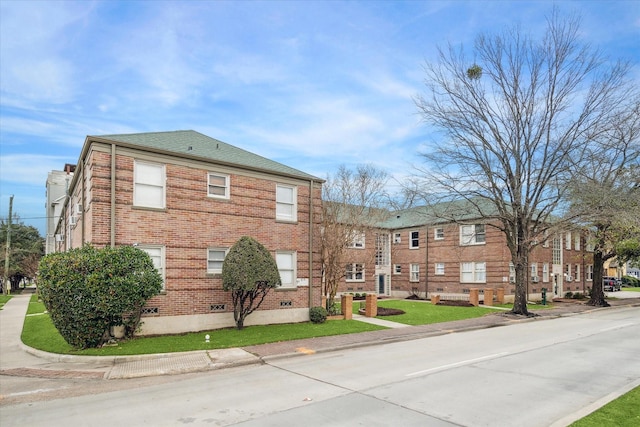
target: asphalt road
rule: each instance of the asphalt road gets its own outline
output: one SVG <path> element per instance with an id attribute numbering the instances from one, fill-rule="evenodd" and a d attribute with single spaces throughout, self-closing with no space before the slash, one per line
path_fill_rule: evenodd
<path id="1" fill-rule="evenodd" d="M 539 322 L 528 322 L 501 328 L 494 328 L 313 355 L 274 359 L 265 364 L 181 376 L 147 379 L 143 382 L 118 381 L 119 390 L 86 390 L 85 394 L 53 400 L 1 406 L 0 421 L 1 426 L 143 426 L 217 425 L 275 426 L 303 424 L 307 426 L 391 426 L 563 426 L 640 384 L 640 365 L 635 362 L 640 351 L 640 307 L 598 311 Z"/>

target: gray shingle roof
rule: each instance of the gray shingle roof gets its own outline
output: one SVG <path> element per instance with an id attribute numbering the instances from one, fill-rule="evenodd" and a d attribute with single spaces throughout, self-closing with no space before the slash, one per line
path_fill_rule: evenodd
<path id="1" fill-rule="evenodd" d="M 324 181 L 321 179 L 296 169 L 258 155 L 191 130 L 180 130 L 176 131 L 128 134 L 90 136 L 90 137 L 119 142 L 188 157 L 196 157 L 222 164 L 261 171 L 308 180 Z"/>

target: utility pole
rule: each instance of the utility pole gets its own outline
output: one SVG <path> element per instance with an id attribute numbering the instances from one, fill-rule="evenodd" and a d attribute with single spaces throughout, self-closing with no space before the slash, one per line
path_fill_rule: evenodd
<path id="1" fill-rule="evenodd" d="M 10 295 L 10 288 L 8 272 L 9 268 L 9 258 L 11 246 L 11 229 L 12 213 L 13 195 L 11 195 L 9 205 L 9 214 L 7 224 L 7 235 L 5 256 L 4 275 L 3 283 L 4 287 L 4 291 L 5 295 Z"/>

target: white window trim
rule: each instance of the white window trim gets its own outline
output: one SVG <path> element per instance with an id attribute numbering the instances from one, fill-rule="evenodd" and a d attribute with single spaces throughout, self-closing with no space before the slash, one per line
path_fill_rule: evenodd
<path id="1" fill-rule="evenodd" d="M 467 225 L 460 225 L 460 245 L 464 246 L 479 245 L 486 245 L 486 224 L 469 224 Z M 484 237 L 484 241 L 478 242 L 477 237 L 479 234 L 477 230 L 478 225 L 484 227 L 484 230 L 482 234 Z M 470 228 L 468 227 L 473 227 L 473 233 L 465 233 L 465 228 Z"/>
<path id="2" fill-rule="evenodd" d="M 228 174 L 224 174 L 216 172 L 207 172 L 207 196 L 211 198 L 224 199 L 230 199 L 230 177 Z M 216 184 L 211 184 L 211 178 L 212 176 L 216 177 L 223 178 L 225 182 L 224 187 Z M 212 186 L 219 188 L 224 188 L 224 195 L 212 194 L 210 191 Z"/>
<path id="3" fill-rule="evenodd" d="M 576 234 L 574 241 L 574 248 L 577 252 L 578 251 L 581 249 L 581 238 L 580 234 Z"/>
<path id="4" fill-rule="evenodd" d="M 222 261 L 223 263 L 225 258 L 229 251 L 229 248 L 221 247 L 209 247 L 211 248 L 207 248 L 207 273 L 210 274 L 221 274 L 222 272 L 222 267 L 219 269 L 213 269 L 209 268 L 209 262 L 212 261 L 220 261 L 218 260 L 211 260 L 210 257 L 210 251 L 224 252 L 225 255 Z"/>
<path id="5" fill-rule="evenodd" d="M 349 247 L 355 249 L 365 249 L 365 241 L 366 237 L 364 232 L 360 231 L 356 231 L 354 230 L 352 234 L 353 234 Z"/>
<path id="6" fill-rule="evenodd" d="M 364 282 L 365 280 L 365 273 L 364 264 L 360 263 L 348 263 L 346 267 L 350 266 L 352 268 L 349 270 L 345 269 L 345 278 L 346 282 Z M 358 270 L 357 266 L 362 266 L 361 270 L 361 278 L 352 278 L 357 276 L 358 272 Z M 350 279 L 346 271 L 350 271 L 351 275 Z"/>
<path id="7" fill-rule="evenodd" d="M 435 267 L 434 274 L 437 275 L 445 275 L 445 263 L 443 262 L 437 262 L 435 263 Z"/>
<path id="8" fill-rule="evenodd" d="M 166 165 L 158 163 L 136 160 L 134 160 L 133 185 L 133 206 L 140 207 L 163 209 L 166 207 Z M 160 185 L 137 182 L 137 173 L 138 165 L 144 165 L 148 167 L 155 167 L 161 169 L 161 183 Z M 138 196 L 141 186 L 144 186 L 156 188 L 161 187 L 162 191 L 162 199 L 160 205 L 150 205 L 141 203 Z"/>
<path id="9" fill-rule="evenodd" d="M 297 222 L 297 186 L 293 185 L 281 184 L 277 183 L 276 186 L 276 220 L 290 222 Z M 278 198 L 278 188 L 288 189 L 292 190 L 292 203 L 279 201 Z M 278 206 L 281 205 L 291 206 L 292 215 L 285 215 L 281 213 L 278 213 Z"/>
<path id="10" fill-rule="evenodd" d="M 395 234 L 394 232 L 394 239 L 393 243 L 396 244 L 401 243 L 401 233 L 396 232 Z"/>
<path id="11" fill-rule="evenodd" d="M 549 272 L 549 264 L 547 263 L 543 263 L 543 272 L 542 279 L 544 283 L 549 282 L 549 277 L 550 279 Z"/>
<path id="12" fill-rule="evenodd" d="M 586 267 L 585 275 L 586 281 L 592 282 L 593 280 L 593 265 L 591 264 L 587 264 Z"/>
<path id="13" fill-rule="evenodd" d="M 165 254 L 165 246 L 163 245 L 144 244 L 140 244 L 135 247 L 148 253 L 148 250 L 155 250 L 160 249 L 160 266 L 154 265 L 161 275 L 162 277 L 162 287 L 161 291 L 164 292 L 165 290 L 166 265 Z M 153 262 L 153 256 L 149 253 Z"/>
<path id="14" fill-rule="evenodd" d="M 278 255 L 285 255 L 291 257 L 291 269 L 287 268 L 283 268 L 280 264 L 278 267 L 279 272 L 286 271 L 291 271 L 291 283 L 281 283 L 281 288 L 288 289 L 292 289 L 297 287 L 297 253 L 294 251 L 276 251 L 276 263 L 278 259 Z M 282 273 L 281 276 L 282 279 Z"/>
<path id="15" fill-rule="evenodd" d="M 393 267 L 393 273 L 394 275 L 398 275 L 402 273 L 402 269 L 401 264 L 394 264 Z"/>
<path id="16" fill-rule="evenodd" d="M 418 230 L 411 230 L 413 231 L 409 231 L 409 248 L 412 249 L 418 249 L 420 246 L 420 231 Z M 413 233 L 417 233 L 417 244 L 414 245 L 414 242 Z"/>
<path id="17" fill-rule="evenodd" d="M 460 265 L 460 283 L 486 283 L 486 262 L 461 262 Z M 471 280 L 464 280 L 464 273 L 471 273 L 474 278 Z M 462 266 L 466 264 L 471 264 L 471 271 L 465 271 Z M 480 279 L 478 277 L 481 272 L 484 278 Z M 478 266 L 483 266 L 483 269 L 479 269 Z"/>
<path id="18" fill-rule="evenodd" d="M 571 250 L 572 244 L 572 234 L 571 232 L 567 232 L 565 238 L 565 246 L 566 250 Z"/>
<path id="19" fill-rule="evenodd" d="M 420 265 L 415 263 L 411 263 L 413 264 L 410 264 L 410 279 L 409 281 L 414 283 L 420 281 Z"/>
<path id="20" fill-rule="evenodd" d="M 435 228 L 434 229 L 434 240 L 444 240 L 444 227 L 437 227 Z M 440 237 L 438 231 L 442 231 L 442 235 Z"/>

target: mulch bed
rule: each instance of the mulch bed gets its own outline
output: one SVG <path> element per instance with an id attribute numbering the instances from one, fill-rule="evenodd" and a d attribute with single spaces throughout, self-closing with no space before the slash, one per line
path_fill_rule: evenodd
<path id="1" fill-rule="evenodd" d="M 458 300 L 441 300 L 437 305 L 451 306 L 468 307 L 473 307 L 474 305 L 469 302 L 470 301 Z"/>
<path id="2" fill-rule="evenodd" d="M 381 307 L 377 307 L 377 316 L 391 316 L 396 315 L 405 314 L 405 311 L 398 309 Z M 359 314 L 364 315 L 366 310 L 362 309 L 360 311 L 359 309 Z"/>

